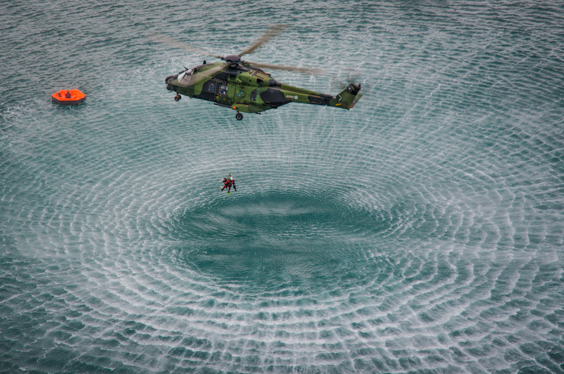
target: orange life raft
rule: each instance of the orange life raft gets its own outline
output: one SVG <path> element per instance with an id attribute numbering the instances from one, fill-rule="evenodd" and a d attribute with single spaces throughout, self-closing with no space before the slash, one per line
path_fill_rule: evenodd
<path id="1" fill-rule="evenodd" d="M 52 95 L 52 101 L 59 104 L 64 105 L 73 105 L 82 103 L 86 99 L 86 95 L 77 89 L 72 90 L 62 90 Z"/>

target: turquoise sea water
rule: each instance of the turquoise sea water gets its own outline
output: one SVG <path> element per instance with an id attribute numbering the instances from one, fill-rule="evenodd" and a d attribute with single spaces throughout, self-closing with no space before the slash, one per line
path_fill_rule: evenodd
<path id="1" fill-rule="evenodd" d="M 0 8 L 0 373 L 564 373 L 564 4 L 552 1 L 490 2 L 405 1 L 151 2 L 27 2 L 1 2 Z M 145 36 L 157 32 L 220 55 L 239 53 L 274 23 L 286 23 L 288 30 L 248 57 L 248 61 L 325 68 L 323 77 L 271 71 L 280 82 L 335 95 L 349 78 L 363 84 L 365 95 L 352 111 L 293 104 L 235 121 L 234 111 L 187 98 L 175 103 L 163 79 L 206 58 L 152 42 Z M 50 94 L 65 88 L 80 88 L 88 100 L 77 108 L 52 105 Z M 230 172 L 236 178 L 238 192 L 221 193 L 221 178 Z"/>

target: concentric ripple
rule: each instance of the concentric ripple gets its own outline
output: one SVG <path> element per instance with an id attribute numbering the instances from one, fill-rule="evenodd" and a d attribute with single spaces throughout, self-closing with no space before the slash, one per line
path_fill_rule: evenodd
<path id="1" fill-rule="evenodd" d="M 317 2 L 162 4 L 139 2 L 134 6 L 93 3 L 1 4 L 0 13 L 5 39 L 1 47 L 0 150 L 0 372 L 69 373 L 295 373 L 564 373 L 564 207 L 563 55 L 564 10 L 552 2 L 519 3 L 362 3 Z M 277 81 L 334 94 L 333 84 L 353 77 L 362 83 L 366 94 L 352 111 L 294 104 L 235 121 L 233 111 L 186 98 L 176 103 L 164 87 L 164 77 L 201 62 L 201 57 L 150 43 L 143 35 L 156 31 L 222 55 L 238 52 L 274 23 L 285 22 L 291 27 L 251 56 L 253 61 L 289 65 L 326 67 L 326 76 L 312 77 L 281 72 L 272 73 Z M 89 97 L 81 107 L 58 107 L 49 102 L 51 93 L 70 86 L 81 88 Z M 219 182 L 228 172 L 235 176 L 238 190 L 227 195 Z"/>
<path id="2" fill-rule="evenodd" d="M 254 289 L 286 288 L 291 284 L 313 278 L 319 287 L 332 286 L 340 277 L 354 275 L 357 279 L 367 274 L 364 270 L 365 262 L 377 253 L 370 253 L 371 243 L 391 224 L 385 218 L 360 209 L 352 210 L 348 207 L 339 205 L 330 199 L 321 199 L 317 196 L 304 198 L 298 195 L 280 194 L 258 196 L 254 194 L 218 204 L 179 213 L 171 232 L 179 236 L 178 260 L 197 271 L 214 276 L 226 282 L 239 282 L 252 281 Z"/>

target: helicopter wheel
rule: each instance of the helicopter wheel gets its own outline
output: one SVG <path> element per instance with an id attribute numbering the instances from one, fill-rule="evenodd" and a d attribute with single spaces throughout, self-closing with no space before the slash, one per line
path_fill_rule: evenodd
<path id="1" fill-rule="evenodd" d="M 236 119 L 240 121 L 241 120 L 243 119 L 243 115 L 241 113 L 237 113 L 235 117 L 236 117 Z"/>
<path id="2" fill-rule="evenodd" d="M 174 98 L 175 101 L 179 101 L 181 98 L 181 97 L 178 93 Z"/>

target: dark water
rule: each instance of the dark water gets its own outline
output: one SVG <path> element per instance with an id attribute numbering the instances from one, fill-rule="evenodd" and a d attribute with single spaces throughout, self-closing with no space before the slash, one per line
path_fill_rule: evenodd
<path id="1" fill-rule="evenodd" d="M 5 2 L 1 4 L 0 103 L 0 373 L 228 373 L 350 372 L 367 373 L 564 373 L 564 104 L 564 7 L 561 2 L 314 2 L 291 1 L 267 2 L 211 2 L 114 4 L 110 2 Z M 164 77 L 201 62 L 203 57 L 151 42 L 146 36 L 155 31 L 221 55 L 240 52 L 274 23 L 288 24 L 289 29 L 247 59 L 259 62 L 326 68 L 323 77 L 273 71 L 278 81 L 326 93 L 336 94 L 338 83 L 350 79 L 362 83 L 366 94 L 352 111 L 294 104 L 236 121 L 233 111 L 186 98 L 176 103 L 164 87 Z M 79 88 L 89 96 L 82 106 L 66 108 L 51 104 L 50 94 L 65 88 Z M 231 171 L 239 190 L 228 195 L 220 191 L 221 178 Z"/>

